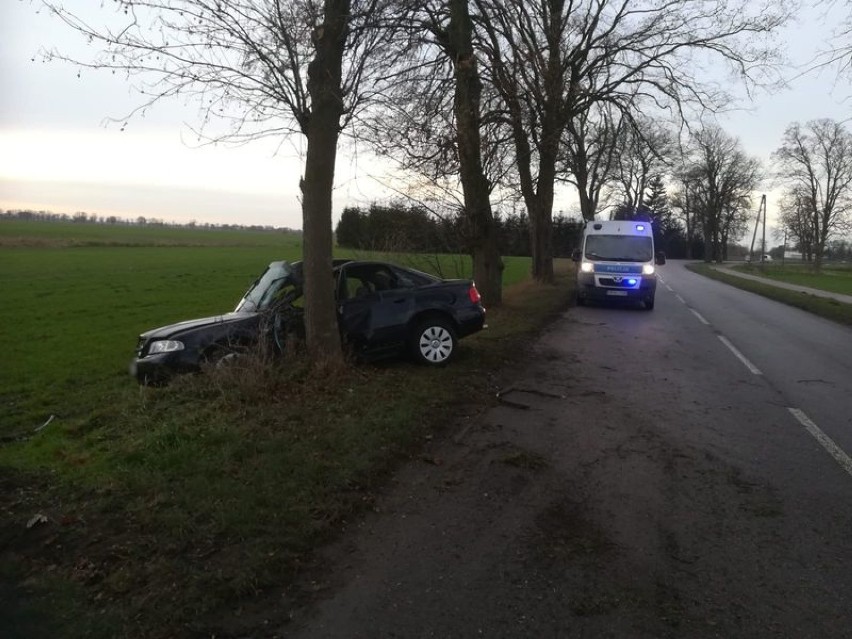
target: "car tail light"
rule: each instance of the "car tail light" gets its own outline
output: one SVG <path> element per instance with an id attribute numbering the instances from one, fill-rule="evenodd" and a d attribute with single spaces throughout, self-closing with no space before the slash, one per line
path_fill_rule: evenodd
<path id="1" fill-rule="evenodd" d="M 477 304 L 481 302 L 481 297 L 475 285 L 476 284 L 472 284 L 469 289 L 469 297 L 472 303 Z"/>

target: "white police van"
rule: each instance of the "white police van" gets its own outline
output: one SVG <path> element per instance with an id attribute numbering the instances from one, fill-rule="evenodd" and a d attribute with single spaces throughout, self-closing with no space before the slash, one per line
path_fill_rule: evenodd
<path id="1" fill-rule="evenodd" d="M 572 258 L 577 263 L 576 276 L 576 304 L 582 306 L 588 301 L 641 301 L 647 311 L 653 309 L 656 287 L 656 266 L 665 264 L 664 253 L 655 253 L 652 229 L 650 222 L 634 221 L 591 221 L 586 223 L 580 248 L 574 251 Z"/>

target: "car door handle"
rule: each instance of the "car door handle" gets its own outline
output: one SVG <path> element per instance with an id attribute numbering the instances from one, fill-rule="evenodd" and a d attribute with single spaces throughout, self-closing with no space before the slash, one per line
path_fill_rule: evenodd
<path id="1" fill-rule="evenodd" d="M 394 299 L 393 302 L 395 304 L 401 304 L 406 302 L 406 298 L 396 298 L 398 299 Z"/>

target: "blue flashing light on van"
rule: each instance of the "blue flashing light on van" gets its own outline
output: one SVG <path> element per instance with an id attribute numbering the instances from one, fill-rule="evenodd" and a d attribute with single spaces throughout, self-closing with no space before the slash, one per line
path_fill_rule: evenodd
<path id="1" fill-rule="evenodd" d="M 576 272 L 576 303 L 581 306 L 591 301 L 631 300 L 641 302 L 646 310 L 653 310 L 656 287 L 656 267 L 665 264 L 665 255 L 661 252 L 655 252 L 651 224 L 631 221 L 594 221 L 586 223 L 580 248 L 574 251 L 572 258 L 578 265 Z"/>

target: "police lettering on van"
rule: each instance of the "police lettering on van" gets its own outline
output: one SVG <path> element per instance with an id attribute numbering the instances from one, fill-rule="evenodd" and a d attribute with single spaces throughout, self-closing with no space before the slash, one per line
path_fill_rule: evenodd
<path id="1" fill-rule="evenodd" d="M 645 309 L 653 310 L 656 287 L 656 266 L 666 263 L 663 253 L 655 253 L 651 223 L 639 221 L 592 221 L 585 224 L 581 248 L 574 251 L 572 258 L 577 263 L 576 276 L 576 301 L 579 306 L 589 301 L 635 300 L 643 303 Z"/>

